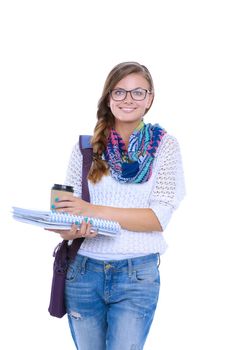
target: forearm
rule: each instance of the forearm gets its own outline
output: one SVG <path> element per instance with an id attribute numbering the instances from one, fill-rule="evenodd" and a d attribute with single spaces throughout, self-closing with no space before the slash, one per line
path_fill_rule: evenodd
<path id="1" fill-rule="evenodd" d="M 62 196 L 56 203 L 55 209 L 62 212 L 64 211 L 76 215 L 82 215 L 88 217 L 97 217 L 110 220 L 117 221 L 121 226 L 124 229 L 132 231 L 144 232 L 159 231 L 163 231 L 159 221 L 155 214 L 153 210 L 149 208 L 120 208 L 108 206 L 96 205 L 85 201 L 77 197 L 71 196 Z"/>
<path id="2" fill-rule="evenodd" d="M 162 228 L 155 214 L 152 209 L 148 208 L 119 208 L 106 206 L 96 205 L 91 205 L 92 216 L 99 217 L 106 219 L 117 221 L 121 226 L 124 229 L 132 231 L 146 232 L 157 231 L 162 231 Z"/>

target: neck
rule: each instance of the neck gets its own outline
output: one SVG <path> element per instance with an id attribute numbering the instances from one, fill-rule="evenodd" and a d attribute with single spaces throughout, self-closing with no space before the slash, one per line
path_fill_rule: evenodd
<path id="1" fill-rule="evenodd" d="M 130 137 L 134 131 L 138 126 L 141 123 L 139 122 L 130 124 L 132 123 L 125 124 L 127 123 L 121 124 L 116 123 L 115 126 L 115 130 L 119 133 L 123 140 L 126 146 L 127 149 L 128 147 Z"/>

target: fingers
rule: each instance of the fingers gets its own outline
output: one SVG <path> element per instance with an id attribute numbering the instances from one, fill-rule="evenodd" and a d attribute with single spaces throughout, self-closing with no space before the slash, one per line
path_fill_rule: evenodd
<path id="1" fill-rule="evenodd" d="M 92 223 L 90 219 L 90 221 L 88 221 L 88 218 L 85 218 L 80 227 L 80 231 L 81 237 L 87 238 L 91 238 L 96 236 L 98 233 L 98 232 L 93 230 L 91 224 Z"/>
<path id="2" fill-rule="evenodd" d="M 77 209 L 78 208 L 72 207 L 62 207 L 60 208 L 56 208 L 56 212 L 65 213 L 73 215 L 80 216 L 82 215 L 82 211 Z"/>
<path id="3" fill-rule="evenodd" d="M 82 202 L 83 202 L 82 200 L 74 196 L 62 196 L 60 197 L 56 197 L 51 209 L 54 209 L 61 212 L 62 211 L 75 214 L 74 213 L 74 211 L 80 211 L 80 207 Z"/>
<path id="4" fill-rule="evenodd" d="M 97 236 L 98 232 L 92 229 L 91 223 L 91 219 L 89 222 L 88 219 L 89 218 L 85 218 L 81 225 L 79 226 L 75 224 L 72 225 L 70 230 L 47 229 L 45 230 L 52 231 L 59 234 L 63 240 L 72 240 L 78 238 L 92 238 Z"/>
<path id="5" fill-rule="evenodd" d="M 53 209 L 60 212 L 74 213 L 74 209 L 76 209 L 74 204 L 70 202 L 59 202 L 55 204 L 52 206 L 52 210 Z"/>

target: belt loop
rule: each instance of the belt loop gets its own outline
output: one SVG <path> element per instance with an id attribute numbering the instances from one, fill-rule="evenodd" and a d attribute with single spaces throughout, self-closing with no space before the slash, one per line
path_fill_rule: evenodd
<path id="1" fill-rule="evenodd" d="M 131 277 L 132 276 L 133 268 L 132 263 L 132 259 L 128 259 L 128 276 Z"/>
<path id="2" fill-rule="evenodd" d="M 158 269 L 161 263 L 160 254 L 161 253 L 157 253 L 157 267 Z"/>
<path id="3" fill-rule="evenodd" d="M 82 261 L 81 268 L 81 273 L 82 275 L 85 273 L 86 263 L 87 260 L 89 258 L 85 256 L 85 258 L 84 256 Z"/>

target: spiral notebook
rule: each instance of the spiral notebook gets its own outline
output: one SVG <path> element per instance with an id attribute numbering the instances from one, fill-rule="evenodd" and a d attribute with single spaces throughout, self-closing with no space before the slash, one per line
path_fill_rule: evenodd
<path id="1" fill-rule="evenodd" d="M 69 230 L 72 224 L 76 223 L 79 227 L 86 217 L 82 216 L 72 215 L 67 213 L 63 213 L 54 211 L 42 211 L 23 208 L 17 207 L 12 207 L 12 215 L 14 219 L 23 223 L 27 223 L 49 229 L 65 229 Z M 114 221 L 97 218 L 87 218 L 92 220 L 92 229 L 97 230 L 99 234 L 110 236 L 116 236 L 120 234 L 121 228 L 118 222 Z"/>

